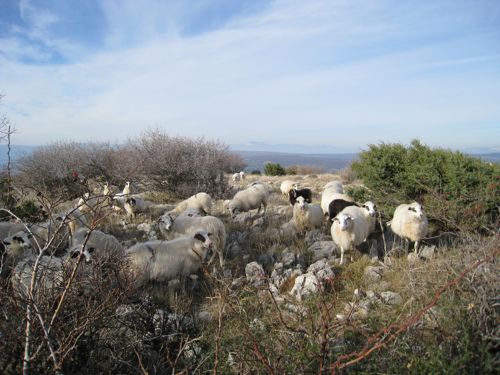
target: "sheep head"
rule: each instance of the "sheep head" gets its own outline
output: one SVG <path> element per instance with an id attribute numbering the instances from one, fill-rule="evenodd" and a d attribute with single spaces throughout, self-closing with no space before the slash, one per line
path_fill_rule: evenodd
<path id="1" fill-rule="evenodd" d="M 424 216 L 424 209 L 422 205 L 417 202 L 413 202 L 413 203 L 409 205 L 408 210 L 412 212 L 416 217 L 421 218 Z"/>
<path id="2" fill-rule="evenodd" d="M 159 218 L 159 223 L 160 229 L 163 229 L 167 231 L 171 230 L 175 219 L 174 218 L 170 213 L 166 213 Z"/>
<path id="3" fill-rule="evenodd" d="M 340 213 L 340 214 L 336 216 L 333 220 L 333 222 L 337 221 L 340 229 L 344 231 L 345 230 L 347 230 L 351 228 L 353 223 L 354 223 L 354 218 L 351 216 L 345 213 Z"/>
<path id="4" fill-rule="evenodd" d="M 200 257 L 203 263 L 205 263 L 211 258 L 212 254 L 213 243 L 210 238 L 211 234 L 201 229 L 201 231 L 197 231 L 194 235 L 195 243 L 192 249 L 196 255 Z"/>
<path id="5" fill-rule="evenodd" d="M 362 208 L 366 209 L 371 217 L 375 217 L 376 215 L 376 206 L 373 202 L 369 201 L 366 201 L 362 206 Z"/>

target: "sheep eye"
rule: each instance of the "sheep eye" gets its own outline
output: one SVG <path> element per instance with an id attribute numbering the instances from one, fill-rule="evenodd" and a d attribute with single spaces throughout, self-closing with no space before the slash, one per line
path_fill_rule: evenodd
<path id="1" fill-rule="evenodd" d="M 88 253 L 91 253 L 95 251 L 95 249 L 96 248 L 92 247 L 87 249 Z"/>
<path id="2" fill-rule="evenodd" d="M 79 256 L 79 252 L 73 252 L 71 256 L 72 259 L 73 257 L 73 259 Z"/>
<path id="3" fill-rule="evenodd" d="M 193 237 L 196 239 L 197 239 L 202 242 L 205 242 L 205 238 L 202 234 L 198 233 Z"/>

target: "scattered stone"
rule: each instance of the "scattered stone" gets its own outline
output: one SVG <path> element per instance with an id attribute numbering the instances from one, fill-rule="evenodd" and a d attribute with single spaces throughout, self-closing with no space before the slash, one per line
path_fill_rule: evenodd
<path id="1" fill-rule="evenodd" d="M 310 273 L 298 276 L 295 280 L 295 284 L 289 294 L 293 295 L 298 301 L 302 301 L 306 297 L 311 294 L 316 293 L 319 289 L 320 283 L 318 279 L 315 274 Z"/>
<path id="2" fill-rule="evenodd" d="M 333 241 L 316 241 L 309 247 L 308 251 L 312 253 L 312 261 L 315 262 L 321 259 L 328 259 L 336 256 L 337 252 L 337 247 Z"/>
<path id="3" fill-rule="evenodd" d="M 238 289 L 242 287 L 242 286 L 246 281 L 246 277 L 243 277 L 243 276 L 233 280 L 231 284 L 231 289 Z"/>
<path id="4" fill-rule="evenodd" d="M 307 246 L 312 246 L 314 243 L 319 242 L 327 242 L 331 241 L 331 236 L 329 236 L 325 234 L 319 229 L 313 229 L 315 230 L 308 231 L 306 234 L 304 239 Z"/>
<path id="5" fill-rule="evenodd" d="M 281 255 L 281 261 L 283 264 L 285 268 L 289 268 L 293 267 L 296 261 L 296 257 L 294 253 L 288 250 L 284 250 Z"/>
<path id="6" fill-rule="evenodd" d="M 380 293 L 380 297 L 382 301 L 386 304 L 391 305 L 401 305 L 403 302 L 403 300 L 399 293 L 389 291 L 385 291 Z"/>
<path id="7" fill-rule="evenodd" d="M 380 266 L 367 266 L 364 271 L 365 276 L 368 281 L 377 281 L 381 279 L 384 271 L 384 267 Z"/>
<path id="8" fill-rule="evenodd" d="M 266 280 L 266 275 L 263 268 L 259 263 L 255 262 L 252 262 L 247 264 L 245 268 L 245 272 L 247 280 L 255 286 L 258 287 L 263 286 Z"/>
<path id="9" fill-rule="evenodd" d="M 213 319 L 213 315 L 209 311 L 203 310 L 199 312 L 197 316 L 198 317 L 198 321 L 202 323 L 208 323 L 212 321 Z"/>
<path id="10" fill-rule="evenodd" d="M 252 330 L 256 332 L 263 332 L 265 331 L 265 327 L 264 323 L 260 320 L 256 318 L 254 318 L 250 323 L 249 325 Z"/>
<path id="11" fill-rule="evenodd" d="M 148 223 L 142 223 L 138 225 L 137 226 L 137 230 L 142 231 L 148 233 L 151 231 L 152 227 L 152 225 Z"/>
<path id="12" fill-rule="evenodd" d="M 386 281 L 381 281 L 373 285 L 373 289 L 377 292 L 387 291 L 390 287 L 392 285 Z"/>
<path id="13" fill-rule="evenodd" d="M 426 246 L 422 248 L 419 254 L 420 257 L 424 259 L 429 260 L 433 258 L 435 253 L 436 247 L 435 245 L 431 246 Z"/>
<path id="14" fill-rule="evenodd" d="M 246 225 L 249 225 L 253 223 L 253 219 L 254 217 L 252 213 L 250 212 L 244 212 L 237 214 L 233 219 L 234 222 L 239 223 Z"/>
<path id="15" fill-rule="evenodd" d="M 253 221 L 252 228 L 260 228 L 265 226 L 265 219 L 264 217 L 260 217 Z"/>

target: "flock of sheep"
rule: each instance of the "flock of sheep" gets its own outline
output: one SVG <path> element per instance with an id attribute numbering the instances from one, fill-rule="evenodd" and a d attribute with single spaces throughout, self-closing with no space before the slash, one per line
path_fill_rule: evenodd
<path id="1" fill-rule="evenodd" d="M 101 211 L 112 212 L 132 219 L 155 204 L 143 199 L 142 194 L 134 194 L 132 187 L 128 182 L 121 192 L 114 186 L 106 184 L 97 195 L 86 194 L 79 199 L 74 206 L 55 220 L 29 225 L 17 222 L 0 222 L 1 277 L 5 278 L 9 276 L 14 290 L 21 295 L 27 295 L 35 266 L 45 274 L 45 287 L 50 288 L 58 284 L 62 278 L 63 269 L 67 264 L 74 265 L 76 260 L 84 260 L 82 267 L 91 260 L 110 255 L 122 257 L 128 261 L 124 271 L 133 277 L 135 287 L 141 287 L 151 281 L 166 281 L 195 273 L 206 263 L 210 263 L 218 256 L 220 268 L 225 269 L 226 225 L 220 217 L 211 216 L 213 203 L 210 194 L 200 192 L 179 203 L 172 209 L 164 209 L 157 222 L 159 238 L 153 239 L 126 247 L 115 237 L 95 228 Z M 384 225 L 380 219 L 373 202 L 358 203 L 345 193 L 341 182 L 336 180 L 325 184 L 320 205 L 312 203 L 312 191 L 308 188 L 299 189 L 297 182 L 286 180 L 281 183 L 280 190 L 293 207 L 293 217 L 281 227 L 282 232 L 291 228 L 297 233 L 303 233 L 331 223 L 330 230 L 333 242 L 341 249 L 340 265 L 345 262 L 344 255 L 366 241 L 375 240 L 382 234 Z M 422 206 L 416 202 L 398 206 L 391 221 L 387 223 L 395 234 L 406 240 L 415 242 L 415 251 L 417 253 L 419 241 L 427 235 L 428 223 Z M 230 199 L 221 203 L 232 218 L 239 213 L 256 209 L 258 214 L 266 215 L 270 194 L 270 187 L 262 182 L 254 182 L 239 191 Z M 245 174 L 241 172 L 231 176 L 234 182 L 245 180 Z"/>

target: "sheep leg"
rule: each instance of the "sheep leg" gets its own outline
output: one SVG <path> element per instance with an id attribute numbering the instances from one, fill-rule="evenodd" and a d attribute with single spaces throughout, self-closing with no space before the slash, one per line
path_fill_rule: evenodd
<path id="1" fill-rule="evenodd" d="M 418 252 L 418 249 L 419 241 L 417 241 L 419 240 L 415 241 L 414 247 L 414 251 L 417 256 Z"/>
<path id="2" fill-rule="evenodd" d="M 340 264 L 342 265 L 344 262 L 344 249 L 345 248 L 341 247 L 341 255 Z"/>

